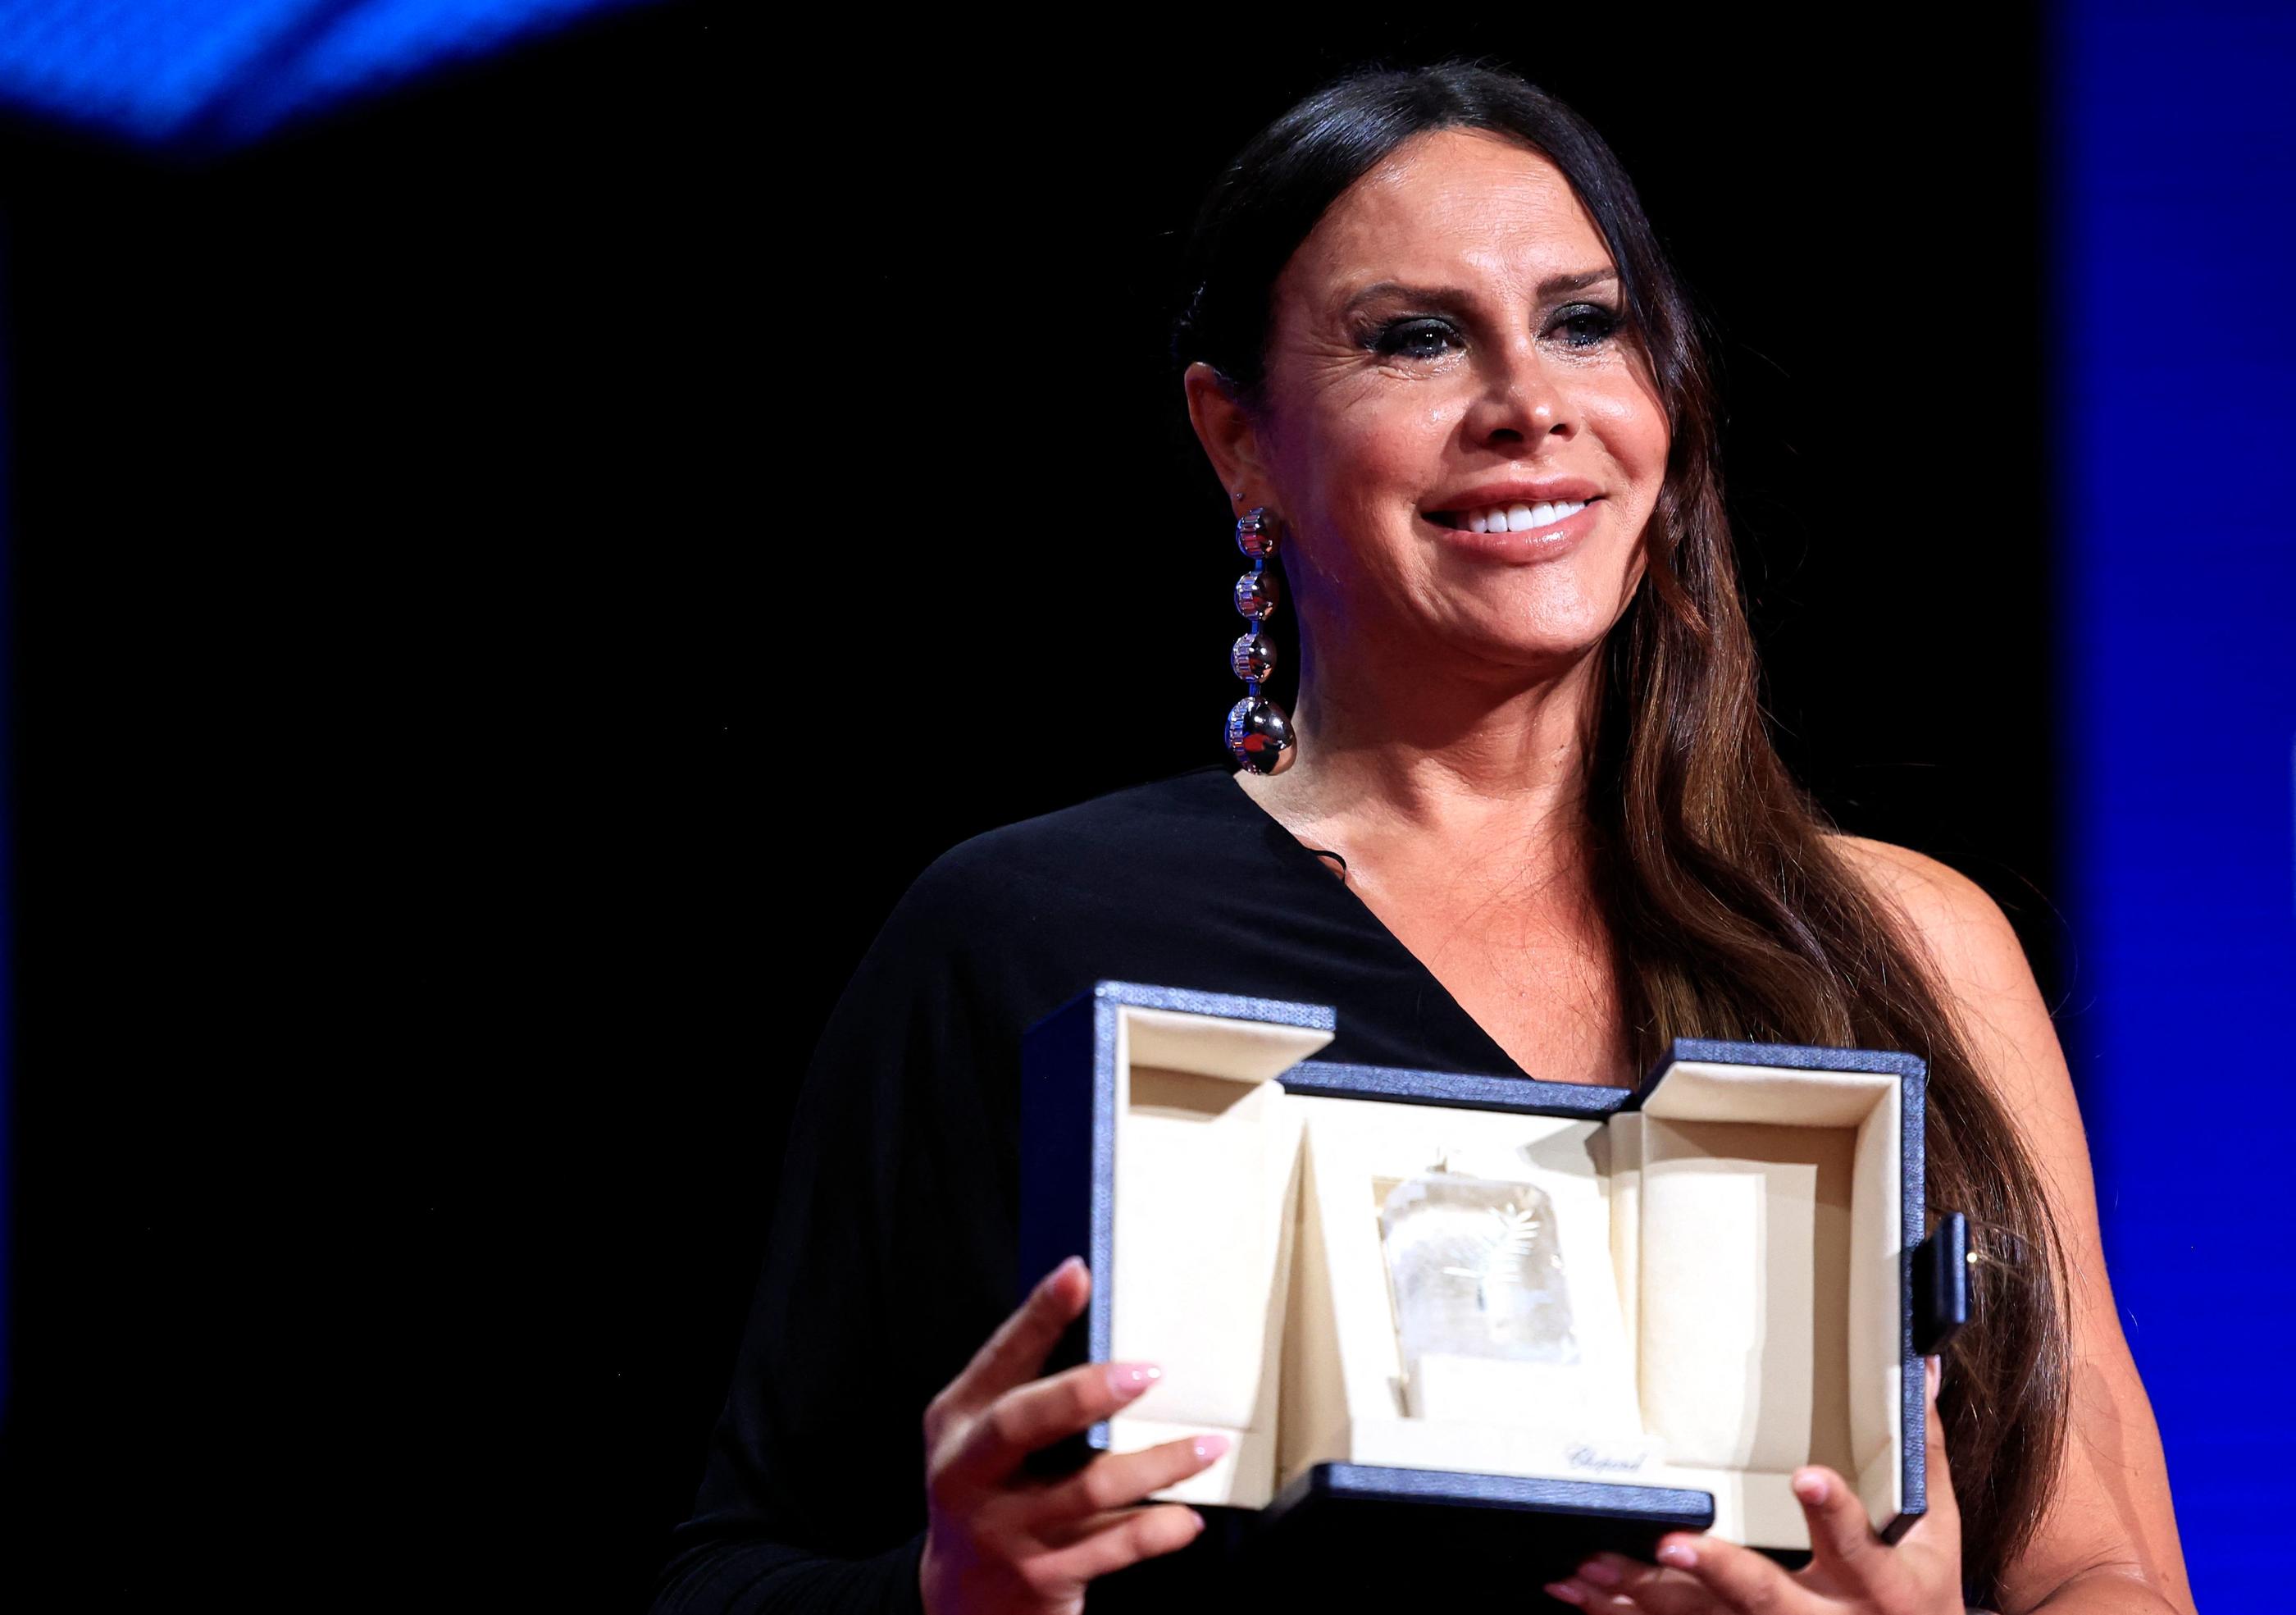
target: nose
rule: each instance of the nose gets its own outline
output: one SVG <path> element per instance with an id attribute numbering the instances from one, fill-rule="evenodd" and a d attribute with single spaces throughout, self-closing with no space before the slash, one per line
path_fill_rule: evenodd
<path id="1" fill-rule="evenodd" d="M 1481 385 L 1471 405 L 1464 424 L 1471 442 L 1483 444 L 1529 443 L 1544 435 L 1573 435 L 1579 425 L 1563 380 L 1554 375 L 1534 339 L 1527 332 L 1493 357 L 1481 371 Z"/>

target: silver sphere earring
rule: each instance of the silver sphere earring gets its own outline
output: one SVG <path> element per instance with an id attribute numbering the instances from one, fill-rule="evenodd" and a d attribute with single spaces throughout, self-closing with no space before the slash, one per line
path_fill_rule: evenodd
<path id="1" fill-rule="evenodd" d="M 1294 738 L 1290 720 L 1279 705 L 1260 696 L 1260 683 L 1274 668 L 1275 658 L 1272 644 L 1257 630 L 1273 612 L 1277 599 L 1275 577 L 1266 571 L 1266 563 L 1279 548 L 1275 521 L 1262 506 L 1251 509 L 1235 523 L 1237 548 L 1251 561 L 1251 570 L 1236 580 L 1234 595 L 1236 610 L 1253 626 L 1235 640 L 1231 651 L 1231 670 L 1246 683 L 1246 696 L 1228 712 L 1225 743 L 1242 768 L 1262 776 L 1281 773 L 1294 759 Z"/>

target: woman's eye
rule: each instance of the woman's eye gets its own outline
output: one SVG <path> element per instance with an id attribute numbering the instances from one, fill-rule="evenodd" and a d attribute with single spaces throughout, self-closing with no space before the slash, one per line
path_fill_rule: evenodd
<path id="1" fill-rule="evenodd" d="M 1617 332 L 1622 322 L 1617 310 L 1598 305 L 1581 305 L 1564 314 L 1557 323 L 1560 327 L 1574 334 L 1566 345 L 1575 348 L 1591 348 L 1601 344 Z"/>
<path id="2" fill-rule="evenodd" d="M 1446 345 L 1457 346 L 1456 335 L 1446 323 L 1428 319 L 1415 319 L 1393 323 L 1376 332 L 1374 346 L 1382 354 L 1423 360 L 1440 358 L 1447 350 Z"/>
<path id="3" fill-rule="evenodd" d="M 1383 356 L 1422 361 L 1434 360 L 1464 346 L 1458 332 L 1446 321 L 1423 317 L 1396 320 L 1369 333 L 1366 345 Z M 1599 304 L 1581 304 L 1559 315 L 1554 328 L 1565 333 L 1565 346 L 1574 349 L 1593 349 L 1611 340 L 1624 325 L 1620 311 Z"/>

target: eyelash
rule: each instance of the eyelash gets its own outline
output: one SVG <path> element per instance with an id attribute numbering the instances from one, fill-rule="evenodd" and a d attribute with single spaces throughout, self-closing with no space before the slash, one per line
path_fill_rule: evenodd
<path id="1" fill-rule="evenodd" d="M 1456 334 L 1448 322 L 1428 317 L 1406 317 L 1374 328 L 1367 334 L 1365 345 L 1377 352 L 1423 360 L 1439 358 L 1439 354 L 1405 352 L 1405 344 L 1418 334 L 1442 334 L 1456 341 Z M 1565 325 L 1589 319 L 1601 322 L 1593 341 L 1567 344 L 1576 350 L 1596 348 L 1617 334 L 1624 321 L 1616 308 L 1592 303 L 1577 305 L 1564 313 L 1558 323 Z"/>

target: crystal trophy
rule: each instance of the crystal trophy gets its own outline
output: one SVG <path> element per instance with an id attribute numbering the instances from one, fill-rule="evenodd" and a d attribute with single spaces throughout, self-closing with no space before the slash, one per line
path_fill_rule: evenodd
<path id="1" fill-rule="evenodd" d="M 1422 1359 L 1432 1356 L 1494 1359 L 1513 1364 L 1577 1364 L 1578 1350 L 1552 1201 L 1536 1184 L 1481 1177 L 1438 1168 L 1402 1182 L 1385 1196 L 1381 1211 L 1382 1233 L 1406 1379 L 1417 1380 Z"/>

